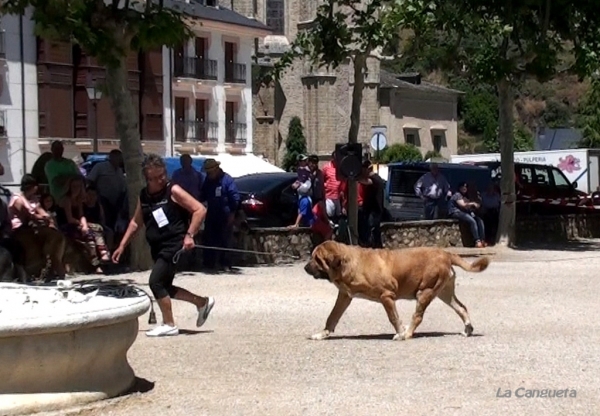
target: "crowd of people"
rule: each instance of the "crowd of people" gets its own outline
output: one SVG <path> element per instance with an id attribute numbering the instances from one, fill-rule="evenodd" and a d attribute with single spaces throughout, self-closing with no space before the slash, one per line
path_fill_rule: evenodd
<path id="1" fill-rule="evenodd" d="M 78 243 L 85 252 L 96 273 L 102 273 L 111 262 L 111 253 L 119 248 L 127 228 L 129 216 L 127 187 L 121 151 L 117 149 L 111 150 L 106 161 L 98 162 L 88 174 L 72 160 L 64 157 L 64 146 L 59 140 L 51 143 L 51 156 L 44 166 L 44 173 L 47 184 L 42 184 L 31 174 L 24 175 L 21 181 L 20 192 L 6 197 L 0 208 L 0 219 L 2 227 L 1 247 L 9 251 L 16 264 L 25 264 L 28 258 L 25 246 L 32 254 L 31 243 L 35 242 L 41 247 L 46 279 L 63 279 L 72 267 L 65 255 L 69 240 Z M 240 198 L 232 177 L 224 173 L 215 159 L 206 159 L 202 173 L 192 167 L 192 159 L 188 154 L 180 158 L 181 168 L 174 172 L 171 182 L 178 185 L 191 195 L 194 200 L 203 202 L 207 208 L 208 219 L 205 224 L 204 243 L 209 246 L 228 247 L 232 245 L 234 216 L 239 207 Z M 230 257 L 214 250 L 205 250 L 203 258 L 205 269 L 231 268 Z"/>
<path id="2" fill-rule="evenodd" d="M 298 193 L 298 215 L 294 224 L 290 225 L 291 230 L 300 226 L 312 228 L 315 244 L 334 238 L 334 230 L 347 215 L 348 203 L 348 182 L 339 174 L 334 152 L 329 160 L 323 167 L 319 169 L 319 157 L 315 155 L 298 155 L 297 179 L 293 186 Z M 384 196 L 385 182 L 378 174 L 374 172 L 372 164 L 368 159 L 362 162 L 361 173 L 357 179 L 358 229 L 354 232 L 350 229 L 350 234 L 357 234 L 359 245 L 364 247 L 379 248 L 383 247 L 381 236 L 380 226 L 384 212 Z"/>
<path id="3" fill-rule="evenodd" d="M 460 183 L 457 190 L 453 192 L 446 178 L 440 172 L 437 164 L 431 163 L 430 172 L 425 173 L 414 185 L 415 194 L 423 200 L 424 210 L 424 219 L 429 220 L 443 218 L 445 213 L 450 218 L 456 219 L 468 226 L 476 248 L 488 247 L 489 242 L 494 241 L 498 226 L 498 222 L 501 203 L 499 184 L 491 183 L 486 191 L 481 195 L 474 183 L 469 184 L 465 182 Z"/>

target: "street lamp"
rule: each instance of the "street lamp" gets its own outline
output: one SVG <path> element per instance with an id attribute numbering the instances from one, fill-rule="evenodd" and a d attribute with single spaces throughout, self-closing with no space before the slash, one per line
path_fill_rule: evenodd
<path id="1" fill-rule="evenodd" d="M 93 151 L 94 153 L 98 153 L 98 122 L 97 117 L 98 113 L 97 110 L 97 106 L 99 101 L 102 97 L 102 90 L 97 86 L 95 78 L 89 85 L 86 89 L 88 97 L 91 101 L 94 108 L 94 128 Z"/>

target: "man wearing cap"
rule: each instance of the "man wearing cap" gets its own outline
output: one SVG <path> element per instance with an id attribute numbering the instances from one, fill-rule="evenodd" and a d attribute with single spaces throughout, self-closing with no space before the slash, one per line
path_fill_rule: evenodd
<path id="1" fill-rule="evenodd" d="M 220 163 L 214 159 L 207 159 L 204 163 L 203 169 L 206 175 L 200 195 L 200 201 L 207 205 L 207 213 L 203 235 L 204 244 L 211 247 L 230 248 L 233 238 L 233 229 L 235 214 L 239 207 L 240 197 L 233 178 L 220 168 Z M 205 249 L 203 255 L 204 266 L 209 269 L 216 269 L 217 259 L 221 260 L 219 265 L 227 269 L 231 269 L 231 253 L 220 251 Z"/>
<path id="2" fill-rule="evenodd" d="M 311 172 L 308 166 L 308 158 L 305 154 L 300 154 L 297 158 L 298 165 L 297 170 L 297 180 L 301 185 L 311 178 L 310 177 Z"/>

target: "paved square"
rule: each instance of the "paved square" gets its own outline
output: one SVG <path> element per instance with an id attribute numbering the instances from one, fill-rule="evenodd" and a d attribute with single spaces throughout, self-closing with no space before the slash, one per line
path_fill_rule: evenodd
<path id="1" fill-rule="evenodd" d="M 179 274 L 176 284 L 217 298 L 213 313 L 200 333 L 195 333 L 195 312 L 191 304 L 175 303 L 175 315 L 181 329 L 190 329 L 189 334 L 171 338 L 150 339 L 142 332 L 148 328 L 146 315 L 140 318 L 140 335 L 130 351 L 130 361 L 138 377 L 156 383 L 151 391 L 109 401 L 77 412 L 81 415 L 125 415 L 129 416 L 178 415 L 380 415 L 597 415 L 600 410 L 600 334 L 598 323 L 600 307 L 600 252 L 595 245 L 586 251 L 533 251 L 511 252 L 494 259 L 488 271 L 477 275 L 458 270 L 457 296 L 469 308 L 476 335 L 468 339 L 457 334 L 464 328 L 458 315 L 437 299 L 431 304 L 413 340 L 391 342 L 392 330 L 382 306 L 363 300 L 354 300 L 331 340 L 310 342 L 306 337 L 322 328 L 336 298 L 336 288 L 305 274 L 301 265 L 267 268 L 247 268 L 239 275 L 208 276 L 200 274 Z M 517 388 L 529 389 L 576 390 L 576 398 L 536 398 L 514 397 Z M 398 302 L 399 311 L 404 322 L 409 321 L 415 302 Z M 146 287 L 147 273 L 129 276 Z M 498 391 L 512 390 L 512 398 L 497 398 Z"/>

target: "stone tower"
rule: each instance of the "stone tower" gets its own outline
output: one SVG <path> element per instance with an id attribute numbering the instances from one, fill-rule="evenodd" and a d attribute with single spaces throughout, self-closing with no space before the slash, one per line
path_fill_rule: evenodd
<path id="1" fill-rule="evenodd" d="M 301 119 L 307 141 L 308 152 L 328 158 L 338 142 L 346 142 L 350 122 L 353 70 L 351 65 L 345 64 L 333 71 L 319 70 L 312 71 L 304 62 L 296 62 L 276 85 L 265 87 L 256 82 L 253 89 L 254 133 L 254 154 L 263 155 L 276 164 L 280 164 L 283 158 L 289 122 L 295 115 Z M 320 0 L 220 0 L 220 6 L 230 7 L 238 13 L 257 19 L 273 29 L 274 33 L 259 43 L 256 53 L 257 61 L 252 72 L 256 74 L 270 66 L 286 51 L 298 32 L 304 29 L 316 15 L 316 11 Z M 379 120 L 378 90 L 379 82 L 379 60 L 370 57 L 361 111 L 361 126 L 358 140 L 367 146 L 370 135 L 371 125 L 377 125 Z"/>

